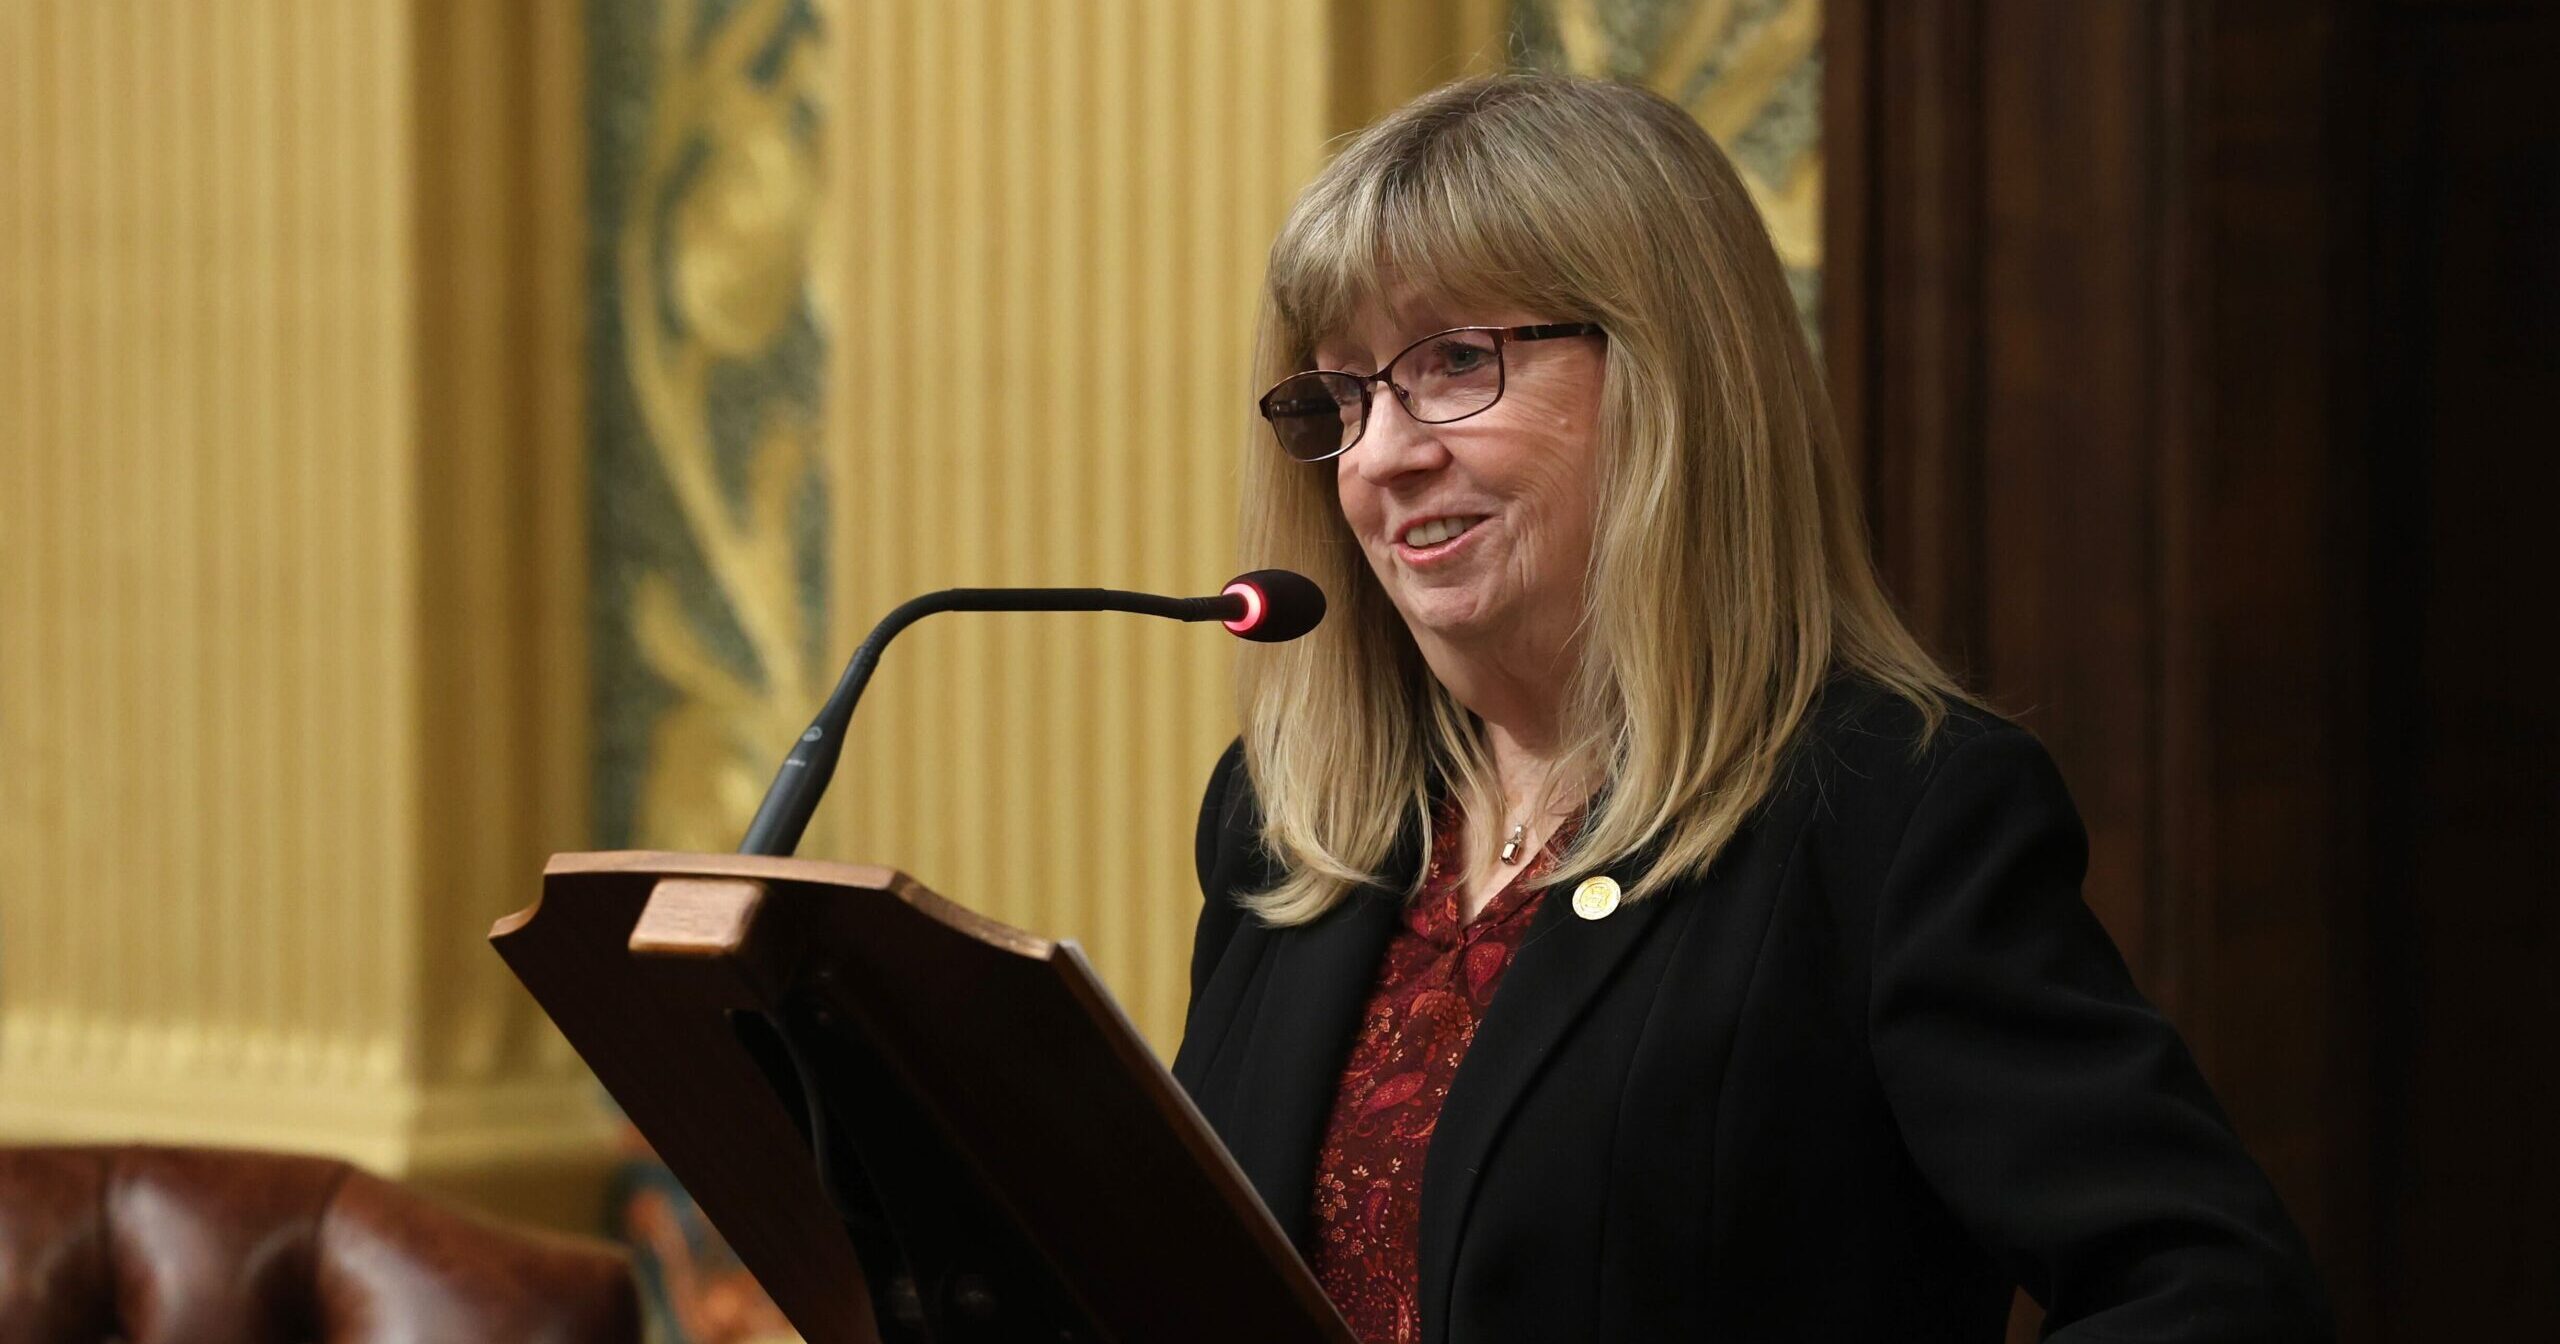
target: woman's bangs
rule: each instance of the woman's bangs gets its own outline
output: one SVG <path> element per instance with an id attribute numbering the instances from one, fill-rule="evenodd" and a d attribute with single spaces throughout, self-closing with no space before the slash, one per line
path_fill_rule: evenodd
<path id="1" fill-rule="evenodd" d="M 1344 192 L 1301 214 L 1275 246 L 1271 269 L 1272 294 L 1294 356 L 1305 359 L 1317 343 L 1346 331 L 1364 310 L 1420 300 L 1448 309 L 1531 301 L 1555 268 L 1538 250 L 1519 211 L 1463 189 L 1459 183 L 1482 176 L 1455 171 L 1437 176 L 1424 171 Z"/>
<path id="2" fill-rule="evenodd" d="M 1348 328 L 1359 311 L 1382 298 L 1384 286 L 1376 224 L 1372 191 L 1319 195 L 1291 221 L 1274 246 L 1269 269 L 1271 294 L 1287 349 L 1283 354 L 1302 368 L 1317 343 Z"/>

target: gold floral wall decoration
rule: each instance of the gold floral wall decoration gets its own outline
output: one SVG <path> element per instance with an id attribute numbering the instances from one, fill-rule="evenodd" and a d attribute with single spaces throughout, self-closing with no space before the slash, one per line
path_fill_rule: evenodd
<path id="1" fill-rule="evenodd" d="M 1514 49 L 1520 64 L 1642 83 L 1685 107 L 1731 156 L 1789 272 L 1808 330 L 1813 329 L 1821 256 L 1822 161 L 1819 134 L 1821 1 L 1817 0 L 1513 0 Z"/>
<path id="2" fill-rule="evenodd" d="M 603 112 L 599 135 L 624 134 L 596 194 L 613 215 L 598 342 L 619 359 L 598 381 L 611 391 L 599 454 L 600 695 L 599 822 L 606 842 L 716 852 L 734 847 L 778 758 L 822 694 L 824 505 L 818 383 L 826 332 L 812 277 L 812 238 L 821 196 L 821 11 L 800 0 L 664 0 L 648 27 L 645 68 L 620 71 L 643 89 Z M 641 26 L 628 9 L 616 10 L 625 29 Z"/>

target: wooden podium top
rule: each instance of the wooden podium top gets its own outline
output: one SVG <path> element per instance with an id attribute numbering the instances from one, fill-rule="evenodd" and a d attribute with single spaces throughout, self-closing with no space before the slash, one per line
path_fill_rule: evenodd
<path id="1" fill-rule="evenodd" d="M 1011 1245 L 1015 1268 L 1052 1285 L 1101 1339 L 1349 1342 L 1351 1335 L 1244 1176 L 1071 943 L 1043 939 L 963 910 L 893 869 L 757 856 L 623 852 L 561 854 L 548 864 L 541 901 L 494 926 L 492 942 L 800 1332 L 814 1344 L 880 1339 L 855 1240 L 823 1191 L 791 1073 L 758 1056 L 742 1016 L 787 1026 L 803 1065 L 885 1198 L 904 1247 L 934 1240 L 960 1257 Z"/>

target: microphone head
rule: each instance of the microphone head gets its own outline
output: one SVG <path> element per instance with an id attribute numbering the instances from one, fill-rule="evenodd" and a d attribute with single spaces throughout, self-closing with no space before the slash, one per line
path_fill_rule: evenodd
<path id="1" fill-rule="evenodd" d="M 1283 569 L 1265 569 L 1238 576 L 1222 589 L 1222 594 L 1242 597 L 1246 607 L 1243 616 L 1223 622 L 1226 629 L 1243 638 L 1259 642 L 1286 642 L 1314 630 L 1324 617 L 1326 601 L 1320 587 L 1303 575 Z"/>

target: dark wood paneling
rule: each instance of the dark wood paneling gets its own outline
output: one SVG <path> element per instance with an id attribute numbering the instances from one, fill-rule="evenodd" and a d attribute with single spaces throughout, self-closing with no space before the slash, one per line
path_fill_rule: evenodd
<path id="1" fill-rule="evenodd" d="M 1830 0 L 1828 357 L 1889 582 L 1927 641 L 2054 746 L 2092 827 L 2091 901 L 2181 1029 L 2321 1255 L 2347 1340 L 2457 1339 L 2538 1327 L 2560 1311 L 2552 1135 L 2560 1130 L 2553 882 L 2530 843 L 2560 821 L 2560 730 L 2546 692 L 2553 565 L 2541 537 L 2560 474 L 2560 91 L 2560 6 L 2445 0 L 2392 4 Z"/>
<path id="2" fill-rule="evenodd" d="M 1984 11 L 1981 344 L 1984 409 L 1979 493 L 1953 516 L 1971 515 L 1983 538 L 1983 681 L 2047 741 L 2066 766 L 2093 844 L 2087 897 L 2162 1003 L 2175 1012 L 2179 988 L 2156 944 L 2159 644 L 2155 408 L 2156 126 L 2162 115 L 2154 14 L 2139 6 L 2060 7 L 2036 0 L 1999 0 Z"/>
<path id="3" fill-rule="evenodd" d="M 1825 99 L 1826 161 L 1860 163 L 1861 171 L 1829 173 L 1823 316 L 1847 445 L 1866 482 L 1876 550 L 1915 629 L 1957 667 L 1970 669 L 1982 645 L 1983 550 L 1964 503 L 1980 495 L 1982 397 L 1978 68 L 1981 7 L 1977 0 L 1915 0 L 1888 10 L 1862 0 L 1829 8 L 1824 49 L 1829 88 L 1854 92 Z"/>
<path id="4" fill-rule="evenodd" d="M 2410 1338 L 2496 1338 L 2548 1332 L 2560 1312 L 2559 1154 L 2560 888 L 2543 847 L 2560 827 L 2560 697 L 2554 697 L 2552 504 L 2560 490 L 2560 36 L 2560 7 L 2399 3 L 2383 10 L 2377 39 L 2384 57 L 2371 159 L 2376 187 L 2374 474 L 2381 522 L 2373 558 L 2376 673 L 2371 713 L 2380 759 L 2374 803 L 2376 971 L 2371 1009 L 2378 1044 L 2377 1274 L 2384 1312 Z"/>
<path id="5" fill-rule="evenodd" d="M 2370 1030 L 2356 1013 L 2368 952 L 2361 806 L 2372 745 L 2361 718 L 2370 643 L 2359 594 L 2370 527 L 2361 403 L 2368 389 L 2358 330 L 2366 265 L 2360 30 L 2325 3 L 2198 6 L 2171 60 L 2182 83 L 2175 168 L 2185 199 L 2162 223 L 2179 248 L 2191 320 L 2172 331 L 2185 418 L 2164 433 L 2167 680 L 2163 918 L 2182 993 L 2182 1026 L 2321 1256 L 2348 1337 L 2370 1338 L 2370 1195 L 2360 1177 L 2369 1161 Z"/>

